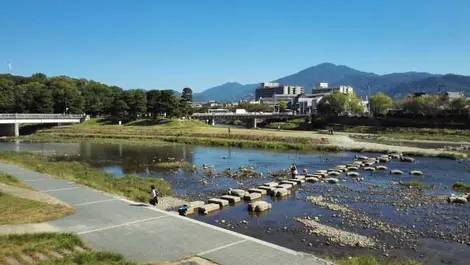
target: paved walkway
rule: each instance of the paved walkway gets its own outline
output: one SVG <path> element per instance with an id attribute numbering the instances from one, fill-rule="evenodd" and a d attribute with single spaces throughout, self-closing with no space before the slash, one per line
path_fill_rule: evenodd
<path id="1" fill-rule="evenodd" d="M 0 163 L 0 171 L 13 175 L 39 191 L 44 192 L 58 199 L 76 207 L 76 214 L 54 221 L 47 223 L 60 231 L 77 233 L 85 240 L 89 247 L 99 250 L 111 251 L 120 253 L 130 260 L 143 263 L 172 261 L 197 255 L 223 265 L 255 264 L 259 265 L 292 264 L 304 264 L 319 265 L 328 263 L 311 255 L 295 251 L 276 245 L 175 214 L 137 203 L 64 180 L 51 178 L 46 175 L 35 172 L 11 165 Z"/>

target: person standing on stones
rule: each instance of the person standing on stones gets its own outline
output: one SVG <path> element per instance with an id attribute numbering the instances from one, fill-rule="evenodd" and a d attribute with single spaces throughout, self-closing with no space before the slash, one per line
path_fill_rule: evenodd
<path id="1" fill-rule="evenodd" d="M 151 185 L 151 198 L 149 202 L 151 205 L 156 206 L 157 203 L 158 205 L 158 199 L 159 193 L 156 189 L 154 185 Z"/>
<path id="2" fill-rule="evenodd" d="M 292 164 L 291 171 L 291 177 L 294 178 L 295 178 L 298 173 L 297 166 L 296 168 L 295 164 Z"/>

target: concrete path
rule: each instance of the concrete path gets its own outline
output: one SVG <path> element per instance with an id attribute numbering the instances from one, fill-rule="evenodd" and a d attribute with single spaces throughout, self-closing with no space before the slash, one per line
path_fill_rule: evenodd
<path id="1" fill-rule="evenodd" d="M 254 264 L 259 265 L 292 264 L 309 264 L 313 265 L 330 264 L 314 256 L 292 250 L 188 218 L 172 213 L 157 209 L 144 204 L 140 204 L 64 180 L 51 178 L 46 175 L 35 172 L 11 165 L 0 163 L 0 171 L 13 175 L 39 191 L 44 192 L 64 202 L 76 207 L 76 213 L 58 220 L 47 223 L 60 231 L 77 233 L 85 240 L 89 247 L 100 250 L 117 252 L 134 261 L 144 263 L 173 261 L 194 256 L 199 256 L 224 265 Z"/>

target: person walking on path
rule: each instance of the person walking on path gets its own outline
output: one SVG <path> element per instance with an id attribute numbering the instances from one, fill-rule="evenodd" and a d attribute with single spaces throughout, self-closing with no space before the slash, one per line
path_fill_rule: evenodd
<path id="1" fill-rule="evenodd" d="M 151 198 L 149 202 L 151 205 L 156 206 L 157 203 L 158 205 L 158 196 L 159 194 L 154 185 L 151 185 Z"/>
<path id="2" fill-rule="evenodd" d="M 230 137 L 231 131 L 230 127 L 229 126 L 228 129 L 228 133 Z"/>

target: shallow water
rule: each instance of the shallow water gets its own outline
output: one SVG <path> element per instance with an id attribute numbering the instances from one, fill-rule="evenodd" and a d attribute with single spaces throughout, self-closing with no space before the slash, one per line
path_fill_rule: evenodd
<path id="1" fill-rule="evenodd" d="M 454 192 L 449 189 L 456 181 L 464 181 L 470 184 L 470 164 L 466 161 L 459 161 L 433 158 L 419 157 L 415 163 L 406 163 L 394 160 L 384 165 L 391 169 L 402 169 L 406 174 L 399 176 L 389 176 L 388 171 L 371 173 L 360 171 L 366 181 L 358 183 L 349 177 L 341 176 L 344 181 L 337 185 L 322 183 L 307 183 L 297 187 L 291 195 L 281 200 L 274 200 L 267 195 L 263 199 L 273 204 L 273 208 L 268 212 L 260 215 L 253 215 L 247 211 L 247 203 L 242 202 L 207 216 L 195 215 L 191 217 L 294 249 L 330 256 L 340 256 L 365 254 L 382 255 L 384 251 L 357 248 L 332 244 L 325 238 L 308 234 L 303 226 L 294 220 L 295 217 L 318 217 L 321 223 L 373 237 L 387 246 L 387 253 L 391 256 L 418 258 L 426 264 L 441 264 L 441 260 L 449 261 L 448 251 L 440 250 L 436 245 L 443 244 L 459 251 L 449 260 L 455 264 L 470 257 L 462 248 L 470 249 L 464 240 L 470 241 L 470 231 L 469 227 L 470 213 L 469 205 L 449 205 L 442 199 L 434 199 L 438 195 L 448 195 Z M 276 172 L 288 168 L 292 163 L 296 164 L 300 171 L 304 168 L 311 172 L 321 169 L 328 169 L 354 161 L 355 153 L 348 152 L 307 154 L 299 152 L 282 152 L 229 148 L 218 148 L 176 145 L 157 147 L 127 146 L 83 142 L 78 144 L 29 143 L 0 143 L 0 150 L 12 150 L 37 152 L 45 154 L 57 154 L 80 155 L 78 159 L 91 163 L 95 166 L 120 177 L 126 174 L 137 174 L 144 177 L 162 177 L 172 185 L 175 194 L 191 199 L 206 199 L 225 192 L 229 188 L 247 188 L 271 181 L 270 172 Z M 391 235 L 382 231 L 376 227 L 364 227 L 359 223 L 349 223 L 353 218 L 328 209 L 315 206 L 305 200 L 306 196 L 319 196 L 319 195 L 366 215 L 373 220 L 383 222 L 410 232 L 417 241 L 415 249 L 404 245 Z M 217 174 L 213 177 L 208 177 L 202 169 L 196 172 L 188 170 L 159 170 L 151 165 L 168 161 L 186 161 L 198 166 L 208 164 Z M 251 167 L 259 173 L 263 173 L 264 178 L 242 179 L 234 179 L 218 174 L 227 169 L 237 170 L 240 166 Z M 410 190 L 395 183 L 400 181 L 407 182 L 417 180 L 428 185 L 433 185 L 435 189 L 422 191 Z M 410 170 L 420 170 L 424 172 L 424 177 L 412 177 L 407 174 Z M 207 186 L 201 185 L 201 178 L 209 181 Z M 439 239 L 440 233 L 444 233 L 445 240 Z M 452 234 L 458 234 L 460 238 L 452 239 Z M 378 154 L 363 154 L 371 157 Z M 464 241 L 462 244 L 455 241 Z"/>

